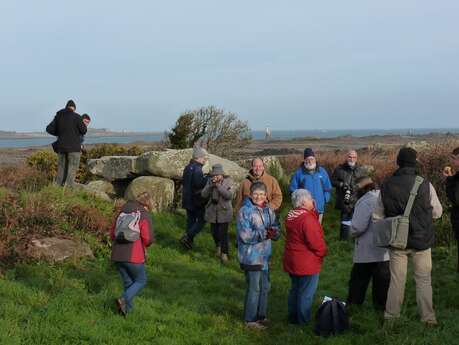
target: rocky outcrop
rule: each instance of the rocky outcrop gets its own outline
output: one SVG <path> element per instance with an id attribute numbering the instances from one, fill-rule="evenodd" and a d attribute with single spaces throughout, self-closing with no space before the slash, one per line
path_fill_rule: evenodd
<path id="1" fill-rule="evenodd" d="M 126 199 L 132 199 L 142 192 L 147 191 L 153 196 L 156 211 L 166 209 L 174 205 L 178 205 L 181 194 L 176 192 L 180 187 L 183 171 L 192 158 L 192 149 L 155 151 L 145 153 L 139 156 L 110 156 L 94 159 L 88 161 L 88 168 L 91 173 L 105 179 L 105 181 L 92 181 L 83 188 L 90 193 L 104 199 L 124 197 Z M 203 168 L 204 173 L 208 173 L 213 165 L 218 163 L 222 165 L 225 173 L 233 179 L 236 188 L 247 175 L 248 170 L 229 160 L 210 154 L 207 162 Z"/>
<path id="2" fill-rule="evenodd" d="M 184 168 L 189 162 L 192 157 L 192 149 L 186 149 L 184 150 L 177 150 L 155 151 L 147 152 L 138 157 L 137 163 L 137 170 L 143 175 L 150 175 L 173 179 L 181 180 Z"/>
<path id="3" fill-rule="evenodd" d="M 87 184 L 86 185 L 86 189 L 92 191 L 98 192 L 102 192 L 113 198 L 116 197 L 117 193 L 116 194 L 115 186 L 110 182 L 103 180 L 98 180 L 96 181 L 92 181 Z"/>
<path id="4" fill-rule="evenodd" d="M 125 199 L 130 200 L 135 199 L 136 196 L 143 192 L 148 192 L 152 196 L 153 208 L 156 212 L 170 208 L 174 201 L 174 196 L 175 188 L 173 180 L 154 176 L 142 176 L 133 180 L 129 185 L 125 193 Z"/>
<path id="5" fill-rule="evenodd" d="M 137 161 L 137 156 L 108 156 L 98 159 L 92 159 L 88 160 L 87 165 L 89 172 L 94 175 L 101 177 L 109 181 L 113 181 L 123 179 L 133 178 L 139 175 L 138 172 L 136 163 Z"/>
<path id="6" fill-rule="evenodd" d="M 24 253 L 26 257 L 36 260 L 44 261 L 52 263 L 61 262 L 68 258 L 94 257 L 89 245 L 81 241 L 70 239 L 62 239 L 54 237 L 49 238 L 35 239 L 31 240 Z"/>
<path id="7" fill-rule="evenodd" d="M 145 153 L 138 158 L 136 171 L 143 175 L 150 175 L 173 179 L 181 181 L 184 168 L 192 158 L 193 149 L 185 149 L 183 150 L 177 150 L 155 151 Z M 209 153 L 208 162 L 204 165 L 203 170 L 207 174 L 210 170 L 212 165 L 219 163 L 222 164 L 225 173 L 232 177 L 233 180 L 237 182 L 242 180 L 247 175 L 247 169 L 243 168 L 234 162 Z"/>

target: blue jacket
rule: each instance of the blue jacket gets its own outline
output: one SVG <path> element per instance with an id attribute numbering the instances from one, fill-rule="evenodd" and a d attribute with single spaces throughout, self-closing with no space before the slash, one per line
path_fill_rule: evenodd
<path id="1" fill-rule="evenodd" d="M 291 193 L 298 189 L 307 189 L 312 195 L 316 203 L 317 211 L 321 214 L 323 214 L 325 210 L 325 204 L 329 202 L 331 197 L 332 187 L 329 177 L 325 169 L 317 165 L 317 167 L 314 171 L 310 172 L 305 169 L 304 165 L 301 165 L 294 174 L 291 179 L 289 190 Z"/>
<path id="2" fill-rule="evenodd" d="M 268 206 L 261 208 L 253 203 L 250 198 L 245 198 L 237 216 L 237 229 L 238 257 L 242 268 L 252 270 L 268 270 L 270 258 L 272 254 L 271 240 L 266 238 L 267 234 L 267 229 L 272 228 L 275 232 L 273 240 L 278 240 L 280 236 L 280 231 L 279 224 L 276 218 L 275 212 Z"/>
<path id="3" fill-rule="evenodd" d="M 184 168 L 183 174 L 182 187 L 183 187 L 182 194 L 182 207 L 185 209 L 193 211 L 193 210 L 204 209 L 206 203 L 206 199 L 201 196 L 201 191 L 205 186 L 207 182 L 207 177 L 203 173 L 202 169 L 203 165 L 196 161 L 192 159 L 189 164 Z"/>

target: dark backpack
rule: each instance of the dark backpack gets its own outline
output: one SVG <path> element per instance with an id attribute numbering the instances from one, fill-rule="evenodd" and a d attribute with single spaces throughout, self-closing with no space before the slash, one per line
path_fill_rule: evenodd
<path id="1" fill-rule="evenodd" d="M 348 317 L 346 312 L 346 308 L 344 303 L 334 298 L 330 299 L 330 300 L 323 302 L 316 312 L 315 334 L 321 336 L 326 337 L 336 335 L 342 333 L 349 328 L 349 322 Z"/>
<path id="2" fill-rule="evenodd" d="M 139 224 L 141 216 L 140 211 L 135 211 L 131 213 L 125 213 L 121 212 L 117 218 L 116 222 L 115 233 L 115 238 L 116 242 L 121 243 L 126 243 L 133 242 L 137 241 L 140 237 L 140 228 Z"/>

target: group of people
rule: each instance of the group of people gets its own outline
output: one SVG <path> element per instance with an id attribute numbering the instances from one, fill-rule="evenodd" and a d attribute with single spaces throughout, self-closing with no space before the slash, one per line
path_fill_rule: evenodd
<path id="1" fill-rule="evenodd" d="M 441 217 L 443 209 L 433 185 L 425 177 L 419 187 L 409 217 L 409 230 L 406 249 L 375 246 L 375 223 L 385 218 L 399 216 L 405 212 L 417 175 L 417 152 L 411 148 L 401 148 L 397 157 L 398 169 L 378 187 L 359 164 L 357 152 L 353 150 L 347 152 L 345 162 L 336 168 L 330 178 L 326 170 L 318 164 L 313 150 L 307 147 L 304 151 L 304 161 L 292 175 L 289 187 L 292 206 L 285 219 L 285 247 L 283 257 L 283 268 L 291 277 L 291 286 L 288 296 L 288 322 L 295 324 L 306 324 L 311 318 L 311 309 L 318 284 L 322 262 L 327 253 L 322 224 L 326 204 L 331 200 L 332 187 L 336 188 L 336 208 L 341 212 L 339 235 L 341 240 L 354 239 L 353 265 L 350 274 L 347 305 L 363 304 L 371 280 L 373 305 L 384 312 L 384 318 L 388 321 L 399 319 L 404 297 L 408 258 L 412 259 L 416 290 L 416 298 L 422 321 L 429 326 L 437 325 L 432 299 L 431 271 L 432 267 L 431 249 L 434 243 L 434 219 Z M 252 159 L 250 171 L 237 192 L 231 178 L 225 172 L 221 164 L 214 164 L 209 173 L 204 175 L 203 168 L 207 160 L 207 151 L 197 146 L 193 151 L 192 159 L 183 171 L 182 188 L 182 206 L 186 211 L 186 229 L 179 242 L 185 249 L 192 250 L 195 239 L 206 223 L 210 224 L 217 256 L 224 265 L 228 262 L 229 248 L 228 229 L 235 213 L 236 217 L 238 259 L 247 284 L 243 317 L 247 327 L 261 329 L 269 325 L 267 314 L 270 285 L 269 270 L 272 251 L 272 241 L 278 240 L 282 234 L 279 218 L 283 197 L 279 182 L 267 172 L 261 158 Z M 112 242 L 112 258 L 122 279 L 124 288 L 122 296 L 116 299 L 118 310 L 125 315 L 132 310 L 134 298 L 146 283 L 145 256 L 146 248 L 154 242 L 150 212 L 152 208 L 151 195 L 144 192 L 123 206 L 110 231 Z M 53 146 L 59 157 L 57 180 L 58 185 L 73 185 L 84 137 L 90 119 L 77 115 L 74 101 L 69 101 L 64 109 L 58 112 L 46 131 L 59 138 Z M 459 146 L 451 154 L 451 167 L 446 167 L 443 171 L 447 196 L 451 204 L 451 222 L 459 246 Z"/>
<path id="2" fill-rule="evenodd" d="M 73 100 L 69 100 L 64 108 L 58 111 L 46 128 L 47 133 L 58 138 L 52 145 L 54 152 L 56 152 L 58 157 L 57 164 L 57 170 L 56 183 L 61 186 L 75 187 L 75 179 L 79 166 L 81 153 L 84 148 L 84 137 L 87 133 L 87 129 L 91 120 L 90 116 L 86 114 L 81 115 L 76 112 L 76 105 Z"/>

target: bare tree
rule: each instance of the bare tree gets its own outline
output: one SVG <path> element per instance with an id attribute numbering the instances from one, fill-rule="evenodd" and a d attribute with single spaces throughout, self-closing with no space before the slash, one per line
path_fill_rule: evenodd
<path id="1" fill-rule="evenodd" d="M 168 134 L 169 140 L 171 147 L 182 148 L 184 146 L 191 147 L 194 145 L 204 146 L 212 153 L 222 156 L 229 157 L 237 151 L 251 142 L 251 132 L 247 122 L 239 119 L 235 113 L 230 112 L 226 112 L 222 109 L 213 106 L 210 106 L 184 112 L 177 121 L 175 126 Z M 177 146 L 173 143 L 181 143 Z M 179 138 L 176 137 L 179 133 Z"/>

